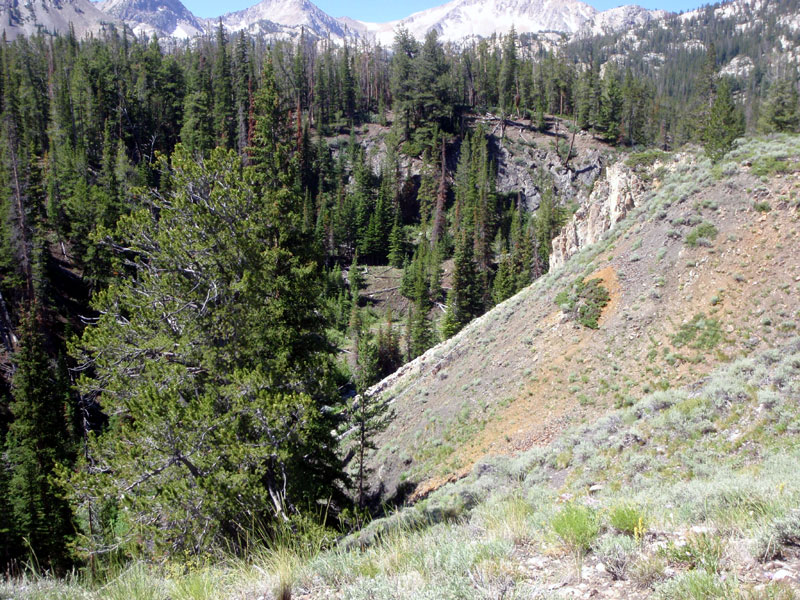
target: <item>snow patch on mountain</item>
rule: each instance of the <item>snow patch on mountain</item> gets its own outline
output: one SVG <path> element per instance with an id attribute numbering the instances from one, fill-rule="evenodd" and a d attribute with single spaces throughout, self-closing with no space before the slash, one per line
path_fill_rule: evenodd
<path id="1" fill-rule="evenodd" d="M 598 13 L 591 19 L 582 25 L 578 34 L 581 37 L 599 36 L 623 31 L 643 26 L 655 20 L 661 20 L 672 14 L 664 10 L 649 10 L 637 5 L 625 5 Z"/>
<path id="2" fill-rule="evenodd" d="M 204 23 L 196 17 L 178 0 L 106 0 L 96 5 L 99 9 L 108 14 L 125 22 L 137 34 L 166 36 L 183 39 L 193 37 L 204 33 Z"/>
<path id="3" fill-rule="evenodd" d="M 575 32 L 587 21 L 598 13 L 594 8 L 577 0 L 453 0 L 446 4 L 415 13 L 403 19 L 386 23 L 376 23 L 360 22 L 366 35 L 370 35 L 383 44 L 391 44 L 397 29 L 403 26 L 414 38 L 421 39 L 431 30 L 437 30 L 442 41 L 457 41 L 470 36 L 487 37 L 496 33 L 506 34 L 513 26 L 517 33 L 532 33 L 544 31 Z"/>
<path id="4" fill-rule="evenodd" d="M 5 0 L 0 3 L 0 29 L 5 32 L 7 39 L 12 40 L 20 35 L 31 36 L 40 31 L 51 34 L 68 32 L 71 23 L 76 36 L 81 37 L 101 30 L 105 23 L 116 22 L 115 18 L 100 11 L 88 0 Z"/>
<path id="5" fill-rule="evenodd" d="M 302 29 L 316 37 L 322 38 L 329 37 L 340 40 L 354 35 L 353 31 L 339 20 L 332 17 L 307 0 L 264 0 L 254 6 L 237 12 L 229 13 L 220 17 L 224 27 L 230 31 L 246 31 L 250 33 L 267 33 L 290 37 L 297 37 Z M 219 19 L 206 20 L 207 26 L 218 23 Z"/>

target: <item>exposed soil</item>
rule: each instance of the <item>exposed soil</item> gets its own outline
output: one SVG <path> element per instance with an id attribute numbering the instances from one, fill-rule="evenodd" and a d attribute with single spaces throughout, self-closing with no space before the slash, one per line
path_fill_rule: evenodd
<path id="1" fill-rule="evenodd" d="M 780 175 L 765 183 L 752 176 L 742 167 L 737 175 L 710 182 L 706 188 L 659 213 L 643 213 L 627 226 L 627 232 L 586 264 L 573 261 L 469 325 L 461 334 L 426 353 L 378 386 L 391 398 L 398 417 L 377 441 L 379 449 L 371 459 L 376 473 L 372 488 L 388 498 L 403 487 L 416 498 L 467 473 L 476 460 L 487 454 L 513 453 L 547 443 L 571 424 L 595 420 L 616 405 L 627 403 L 654 389 L 697 381 L 722 362 L 766 348 L 797 333 L 800 316 L 800 227 L 797 210 L 786 199 L 800 188 L 799 174 Z M 596 331 L 582 327 L 560 312 L 554 302 L 555 295 L 577 276 L 600 277 L 612 296 Z M 711 348 L 676 345 L 676 335 L 704 314 L 720 336 Z M 684 239 L 699 220 L 712 222 L 719 232 L 714 240 L 691 248 Z M 771 210 L 765 213 L 754 211 L 754 200 L 769 202 Z"/>

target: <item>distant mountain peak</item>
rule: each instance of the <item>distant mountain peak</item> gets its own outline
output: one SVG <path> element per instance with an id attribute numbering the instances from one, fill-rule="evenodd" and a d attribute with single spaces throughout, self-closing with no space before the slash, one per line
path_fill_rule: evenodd
<path id="1" fill-rule="evenodd" d="M 317 37 L 325 37 L 340 38 L 349 37 L 352 33 L 345 24 L 332 17 L 307 0 L 263 0 L 257 4 L 249 8 L 224 15 L 218 19 L 208 19 L 207 23 L 212 22 L 216 24 L 221 20 L 225 28 L 231 31 L 247 31 L 251 33 L 280 33 L 293 37 L 299 34 L 302 29 Z"/>
<path id="2" fill-rule="evenodd" d="M 115 22 L 114 18 L 101 12 L 88 0 L 5 0 L 0 3 L 0 28 L 5 32 L 7 39 L 13 39 L 20 35 L 31 36 L 40 31 L 53 34 L 69 31 L 70 24 L 78 37 L 82 37 L 90 33 L 99 31 L 105 22 Z"/>
<path id="3" fill-rule="evenodd" d="M 468 37 L 486 37 L 496 33 L 507 33 L 513 26 L 518 33 L 549 31 L 573 33 L 585 22 L 597 14 L 596 9 L 578 0 L 452 0 L 446 4 L 415 13 L 403 19 L 387 23 L 362 23 L 365 34 L 373 36 L 384 44 L 390 44 L 397 28 L 403 27 L 420 40 L 432 29 L 436 29 L 443 41 L 454 41 Z"/>
<path id="4" fill-rule="evenodd" d="M 579 0 L 457 0 L 412 14 L 404 19 L 383 23 L 368 23 L 347 17 L 333 18 L 309 0 L 264 0 L 246 9 L 229 13 L 213 19 L 202 19 L 195 16 L 178 0 L 104 0 L 95 5 L 88 0 L 6 0 L 0 4 L 0 22 L 10 39 L 21 33 L 30 35 L 41 29 L 51 33 L 67 31 L 71 22 L 79 36 L 99 30 L 104 22 L 125 23 L 137 34 L 179 38 L 190 38 L 214 30 L 220 21 L 229 32 L 242 31 L 274 37 L 297 38 L 304 30 L 311 38 L 329 38 L 335 41 L 358 38 L 374 40 L 390 47 L 398 27 L 403 27 L 420 40 L 431 30 L 437 30 L 442 41 L 449 42 L 507 33 L 513 26 L 518 33 L 556 32 L 581 35 L 599 35 L 638 26 L 668 14 L 664 11 L 649 11 L 638 6 L 625 6 L 602 12 Z"/>
<path id="5" fill-rule="evenodd" d="M 143 33 L 149 35 L 155 33 L 161 36 L 170 36 L 178 38 L 187 38 L 202 34 L 204 30 L 204 23 L 192 14 L 179 0 L 105 0 L 97 5 L 99 9 L 108 14 L 123 21 L 131 27 L 135 33 Z"/>

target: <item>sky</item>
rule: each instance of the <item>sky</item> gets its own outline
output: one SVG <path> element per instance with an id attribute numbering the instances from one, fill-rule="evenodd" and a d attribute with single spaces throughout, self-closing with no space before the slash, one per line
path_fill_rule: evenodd
<path id="1" fill-rule="evenodd" d="M 362 21 L 385 22 L 403 18 L 413 13 L 442 4 L 449 0 L 405 0 L 400 2 L 381 0 L 311 0 L 323 11 L 334 17 L 348 16 Z M 711 1 L 709 0 L 631 0 L 622 2 L 611 0 L 583 0 L 599 10 L 604 10 L 625 4 L 635 3 L 650 9 L 659 8 L 677 12 L 696 8 Z M 183 0 L 184 5 L 197 16 L 208 18 L 243 9 L 256 4 L 260 0 L 228 0 L 225 4 L 212 0 Z"/>

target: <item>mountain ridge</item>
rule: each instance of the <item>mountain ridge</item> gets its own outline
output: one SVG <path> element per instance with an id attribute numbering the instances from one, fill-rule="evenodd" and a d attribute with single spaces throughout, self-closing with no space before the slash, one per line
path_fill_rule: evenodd
<path id="1" fill-rule="evenodd" d="M 7 39 L 13 40 L 20 35 L 31 36 L 40 31 L 47 33 L 63 33 L 69 31 L 70 25 L 79 38 L 100 30 L 106 22 L 118 22 L 114 17 L 101 11 L 90 0 L 31 0 L 24 2 L 15 0 L 0 3 L 0 30 L 6 34 Z"/>
<path id="2" fill-rule="evenodd" d="M 98 9 L 130 25 L 136 34 L 152 35 L 154 33 L 179 38 L 188 38 L 203 34 L 206 28 L 203 22 L 190 11 L 178 0 L 103 0 L 96 5 Z"/>
<path id="3" fill-rule="evenodd" d="M 303 31 L 315 38 L 329 38 L 337 42 L 364 39 L 391 46 L 397 27 L 404 27 L 420 41 L 429 31 L 436 30 L 443 41 L 455 42 L 464 39 L 507 33 L 513 27 L 517 33 L 534 33 L 552 31 L 569 34 L 607 32 L 642 24 L 669 14 L 665 11 L 651 11 L 633 4 L 601 12 L 579 0 L 558 1 L 554 0 L 456 0 L 414 13 L 402 19 L 379 23 L 363 21 L 349 16 L 333 17 L 308 0 L 265 0 L 245 9 L 210 18 L 197 17 L 178 0 L 104 0 L 94 3 L 87 0 L 39 0 L 25 4 L 15 0 L 0 7 L 0 23 L 10 39 L 20 34 L 31 35 L 40 29 L 50 33 L 68 32 L 71 23 L 76 34 L 82 37 L 100 30 L 105 23 L 126 24 L 137 34 L 185 39 L 211 33 L 220 22 L 230 32 L 242 31 L 287 39 L 296 38 Z"/>

